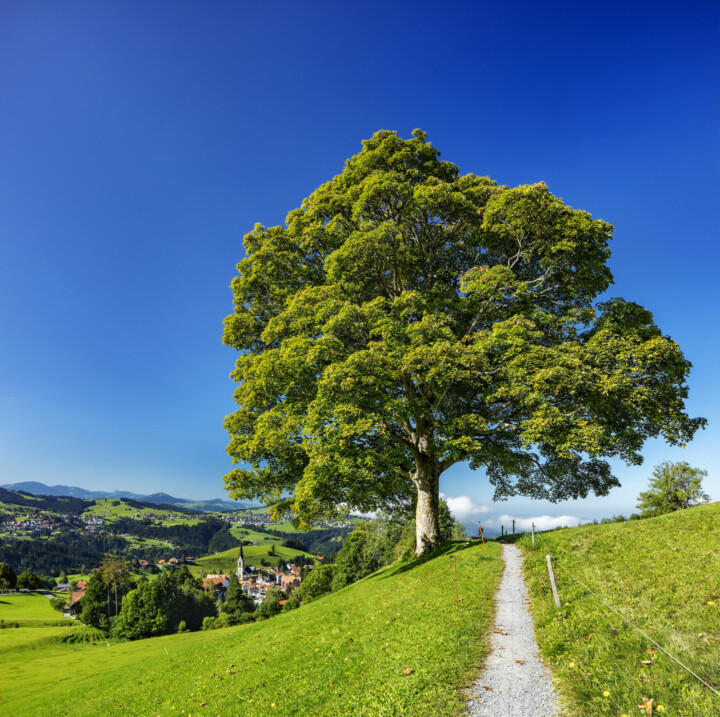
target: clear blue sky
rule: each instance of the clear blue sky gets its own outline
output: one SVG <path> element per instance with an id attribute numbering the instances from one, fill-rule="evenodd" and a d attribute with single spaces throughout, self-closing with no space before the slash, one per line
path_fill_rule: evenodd
<path id="1" fill-rule="evenodd" d="M 233 407 L 229 374 L 236 356 L 220 342 L 222 318 L 232 309 L 229 283 L 243 254 L 242 237 L 256 221 L 276 225 L 318 185 L 332 177 L 376 129 L 425 129 L 446 160 L 509 185 L 543 181 L 569 204 L 615 224 L 612 294 L 636 301 L 652 309 L 661 328 L 679 342 L 694 365 L 688 411 L 709 418 L 709 427 L 684 451 L 655 443 L 647 445 L 645 466 L 616 469 L 624 485 L 608 497 L 555 506 L 518 499 L 491 507 L 485 478 L 456 466 L 441 487 L 450 498 L 464 497 L 467 521 L 483 506 L 490 524 L 503 513 L 518 517 L 545 514 L 587 517 L 629 513 L 654 464 L 664 459 L 686 460 L 711 472 L 705 487 L 720 500 L 718 333 L 718 181 L 720 177 L 720 6 L 715 2 L 668 3 L 278 2 L 272 4 L 231 2 L 40 2 L 25 0 L 0 4 L 0 484 L 27 480 L 203 498 L 223 495 L 221 477 L 230 468 L 221 421 Z"/>

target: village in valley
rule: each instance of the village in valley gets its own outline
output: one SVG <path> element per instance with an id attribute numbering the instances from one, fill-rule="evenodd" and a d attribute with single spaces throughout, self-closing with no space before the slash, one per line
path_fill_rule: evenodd
<path id="1" fill-rule="evenodd" d="M 159 575 L 185 568 L 207 594 L 220 604 L 224 603 L 231 583 L 235 582 L 259 610 L 269 590 L 282 591 L 281 608 L 315 565 L 330 561 L 341 547 L 344 538 L 362 518 L 319 522 L 314 533 L 303 533 L 295 529 L 288 514 L 278 521 L 273 521 L 266 507 L 228 512 L 197 513 L 168 505 L 158 506 L 126 499 L 81 500 L 64 497 L 39 496 L 0 488 L 0 562 L 4 562 L 2 551 L 13 548 L 15 565 L 21 554 L 19 576 L 30 575 L 32 579 L 20 580 L 19 587 L 52 592 L 61 598 L 66 617 L 78 618 L 83 610 L 83 602 L 92 576 L 102 570 L 103 555 L 112 554 L 122 558 L 129 581 L 155 580 Z"/>

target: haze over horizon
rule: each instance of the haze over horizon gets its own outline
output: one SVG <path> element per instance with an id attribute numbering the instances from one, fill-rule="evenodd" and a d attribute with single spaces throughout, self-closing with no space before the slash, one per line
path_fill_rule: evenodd
<path id="1" fill-rule="evenodd" d="M 709 471 L 704 487 L 714 500 L 720 500 L 718 334 L 711 322 L 720 298 L 714 271 L 720 252 L 716 222 L 716 183 L 720 176 L 720 8 L 714 3 L 675 4 L 606 3 L 600 8 L 562 2 L 485 6 L 464 1 L 440 10 L 435 3 L 366 3 L 361 9 L 321 1 L 309 9 L 285 2 L 262 8 L 221 1 L 213 5 L 127 2 L 115 5 L 29 1 L 0 8 L 0 209 L 3 255 L 0 265 L 0 484 L 29 481 L 198 499 L 227 498 L 221 478 L 230 468 L 222 417 L 233 410 L 231 372 L 236 354 L 221 344 L 222 319 L 233 309 L 229 283 L 243 254 L 242 237 L 257 222 L 275 226 L 321 183 L 329 180 L 377 129 L 395 129 L 405 138 L 417 126 L 462 173 L 484 174 L 508 186 L 545 181 L 554 195 L 616 226 L 610 263 L 616 282 L 608 293 L 645 305 L 693 363 L 687 412 L 710 423 L 685 450 L 650 441 L 642 467 L 612 463 L 623 485 L 604 498 L 551 503 L 520 498 L 492 504 L 492 486 L 464 465 L 453 466 L 440 486 L 461 521 L 495 524 L 510 517 L 598 518 L 631 513 L 656 463 L 683 460 Z"/>

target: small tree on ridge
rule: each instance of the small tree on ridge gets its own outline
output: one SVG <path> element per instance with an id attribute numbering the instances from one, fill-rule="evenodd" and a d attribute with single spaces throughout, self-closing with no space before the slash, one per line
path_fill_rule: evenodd
<path id="1" fill-rule="evenodd" d="M 642 511 L 643 517 L 650 517 L 676 511 L 707 502 L 711 499 L 702 489 L 702 479 L 707 476 L 707 471 L 692 467 L 686 462 L 672 462 L 666 461 L 655 467 L 648 491 L 641 492 L 638 498 L 637 508 Z"/>

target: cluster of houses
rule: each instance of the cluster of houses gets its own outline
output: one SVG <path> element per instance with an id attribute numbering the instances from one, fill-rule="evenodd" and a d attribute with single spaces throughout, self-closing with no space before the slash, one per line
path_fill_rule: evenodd
<path id="1" fill-rule="evenodd" d="M 12 516 L 3 522 L 0 522 L 0 534 L 4 534 L 8 537 L 32 537 L 49 534 L 53 531 L 68 525 L 72 525 L 74 520 L 74 516 L 62 515 L 58 515 L 50 513 L 44 513 L 37 516 Z"/>
<path id="2" fill-rule="evenodd" d="M 146 569 L 154 566 L 159 568 L 176 567 L 183 564 L 183 562 L 190 563 L 194 562 L 195 558 L 187 555 L 184 559 L 180 558 L 172 557 L 166 560 L 164 559 L 160 559 L 155 563 L 142 559 L 136 561 L 139 568 Z"/>
<path id="3" fill-rule="evenodd" d="M 87 514 L 83 514 L 79 516 L 81 521 L 85 524 L 85 531 L 88 533 L 96 533 L 100 532 L 104 523 L 104 519 L 98 516 L 94 515 Z"/>
<path id="4" fill-rule="evenodd" d="M 301 585 L 303 567 L 292 564 L 287 564 L 284 570 L 270 567 L 259 570 L 252 566 L 246 566 L 242 571 L 242 580 L 235 574 L 208 574 L 202 581 L 203 589 L 212 590 L 218 599 L 224 600 L 231 580 L 237 580 L 243 590 L 249 594 L 257 606 L 261 605 L 269 589 L 278 588 L 284 591 L 297 589 Z M 69 593 L 70 597 L 66 610 L 67 616 L 77 616 L 82 610 L 81 601 L 87 589 L 87 580 L 78 580 L 74 587 L 70 583 L 58 585 L 57 589 L 59 593 Z M 147 561 L 139 561 L 142 567 L 148 567 Z M 175 565 L 181 561 L 171 558 Z M 304 566 L 305 570 L 311 569 L 311 566 Z M 91 572 L 96 572 L 99 568 L 94 568 Z"/>
<path id="5" fill-rule="evenodd" d="M 83 514 L 79 516 L 75 516 L 45 512 L 41 512 L 35 515 L 12 514 L 0 523 L 0 533 L 9 538 L 24 537 L 36 537 L 44 535 L 49 535 L 64 528 L 69 528 L 72 533 L 79 535 L 83 535 L 91 533 L 97 533 L 101 531 L 104 520 L 97 516 Z"/>
<path id="6" fill-rule="evenodd" d="M 302 581 L 301 575 L 302 567 L 292 564 L 287 564 L 285 570 L 270 568 L 263 568 L 261 572 L 253 566 L 246 566 L 242 572 L 242 578 L 235 574 L 209 574 L 202 580 L 203 588 L 207 590 L 213 590 L 220 600 L 224 600 L 231 580 L 238 581 L 242 589 L 250 595 L 256 605 L 261 605 L 268 590 L 278 588 L 284 591 L 293 590 L 299 587 Z M 304 568 L 309 569 L 310 565 Z"/>

